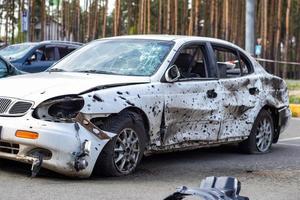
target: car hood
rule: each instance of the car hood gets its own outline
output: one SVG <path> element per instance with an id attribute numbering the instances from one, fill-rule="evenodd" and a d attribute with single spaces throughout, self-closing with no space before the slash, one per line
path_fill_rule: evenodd
<path id="1" fill-rule="evenodd" d="M 63 72 L 44 72 L 40 73 L 32 74 L 27 74 L 0 79 L 0 96 L 5 97 L 10 97 L 33 101 L 36 103 L 38 103 L 47 99 L 58 96 L 72 94 L 79 94 L 94 88 L 104 86 L 115 86 L 120 85 L 146 83 L 150 82 L 150 78 L 148 77 L 127 76 L 115 75 L 95 74 Z"/>

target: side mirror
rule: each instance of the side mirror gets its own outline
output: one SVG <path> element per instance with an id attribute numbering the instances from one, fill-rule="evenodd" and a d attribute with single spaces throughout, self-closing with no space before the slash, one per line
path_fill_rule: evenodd
<path id="1" fill-rule="evenodd" d="M 9 75 L 8 68 L 8 67 L 4 62 L 0 60 L 0 78 L 5 77 Z"/>
<path id="2" fill-rule="evenodd" d="M 178 80 L 180 76 L 180 72 L 177 66 L 175 65 L 173 65 L 169 68 L 168 68 L 165 74 L 165 78 L 167 82 L 174 82 Z"/>

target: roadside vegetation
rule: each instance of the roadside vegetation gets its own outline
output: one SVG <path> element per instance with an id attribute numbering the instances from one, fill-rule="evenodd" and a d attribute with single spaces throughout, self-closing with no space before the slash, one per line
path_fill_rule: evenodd
<path id="1" fill-rule="evenodd" d="M 289 100 L 290 104 L 300 104 L 300 80 L 286 80 L 289 91 Z"/>
<path id="2" fill-rule="evenodd" d="M 291 95 L 290 94 L 289 99 L 290 104 L 300 104 L 300 96 Z"/>
<path id="3" fill-rule="evenodd" d="M 286 80 L 288 87 L 289 91 L 299 91 L 300 93 L 300 80 Z"/>
<path id="4" fill-rule="evenodd" d="M 295 117 L 300 117 L 300 80 L 286 80 L 288 86 L 289 92 L 289 99 L 290 107 L 292 112 L 292 116 Z"/>

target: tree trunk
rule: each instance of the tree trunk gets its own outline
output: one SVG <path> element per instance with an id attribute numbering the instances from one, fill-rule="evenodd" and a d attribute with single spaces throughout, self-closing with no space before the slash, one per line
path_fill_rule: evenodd
<path id="1" fill-rule="evenodd" d="M 295 29 L 296 35 L 296 42 L 297 40 L 296 45 L 296 62 L 300 62 L 300 52 L 299 54 L 300 50 L 300 28 L 299 26 Z M 300 16 L 300 2 L 298 2 L 297 7 L 297 16 Z M 298 78 L 299 80 L 299 77 Z"/>
<path id="2" fill-rule="evenodd" d="M 88 11 L 89 5 L 89 0 L 86 0 L 85 10 L 86 18 L 86 22 L 85 22 L 87 26 L 86 26 L 85 41 L 86 42 L 90 41 L 89 40 L 90 30 L 90 16 Z"/>
<path id="3" fill-rule="evenodd" d="M 103 11 L 103 18 L 102 33 L 102 37 L 105 38 L 106 36 L 106 32 L 107 18 L 108 1 L 109 0 L 105 0 L 105 3 Z"/>
<path id="4" fill-rule="evenodd" d="M 114 17 L 114 21 L 113 25 L 114 29 L 113 31 L 113 35 L 116 36 L 118 35 L 118 29 L 119 23 L 118 25 L 119 10 L 119 5 L 120 1 L 119 0 L 115 0 L 115 4 Z"/>
<path id="5" fill-rule="evenodd" d="M 67 35 L 67 41 L 70 41 L 70 25 L 71 27 L 70 18 L 70 5 L 69 1 L 67 1 L 66 6 L 66 12 L 67 16 L 66 19 L 66 25 L 67 29 L 66 27 L 67 32 L 66 37 Z M 88 40 L 90 40 L 90 33 L 91 35 L 90 27 L 91 29 L 90 20 L 90 14 L 88 20 L 89 25 L 88 34 L 89 32 L 88 36 Z"/>
<path id="6" fill-rule="evenodd" d="M 147 32 L 147 0 L 144 0 L 143 5 L 144 3 L 143 10 L 143 33 L 146 34 Z"/>
<path id="7" fill-rule="evenodd" d="M 215 2 L 216 4 L 215 0 L 211 0 L 210 3 L 210 36 L 213 37 L 215 32 L 215 26 L 214 28 L 215 18 Z"/>
<path id="8" fill-rule="evenodd" d="M 127 8 L 128 12 L 127 17 L 127 34 L 130 34 L 131 27 L 132 23 L 131 24 L 132 16 L 132 0 L 127 0 Z"/>
<path id="9" fill-rule="evenodd" d="M 34 0 L 30 0 L 29 2 L 30 8 L 30 21 L 29 19 L 30 23 L 30 37 L 29 37 L 31 42 L 33 42 L 35 39 L 35 26 L 34 28 L 35 24 L 34 18 L 35 16 L 35 2 Z"/>
<path id="10" fill-rule="evenodd" d="M 186 35 L 188 34 L 186 30 L 188 27 L 186 25 L 188 21 L 187 18 L 188 20 L 188 1 L 186 0 L 182 0 L 182 5 L 183 3 L 182 9 L 183 9 L 181 17 L 181 25 L 180 23 L 181 33 L 182 35 Z"/>
<path id="11" fill-rule="evenodd" d="M 6 14 L 5 17 L 5 43 L 7 46 L 8 42 L 8 32 L 9 18 L 9 12 L 8 14 L 9 8 L 9 4 L 7 3 L 5 7 Z"/>
<path id="12" fill-rule="evenodd" d="M 289 41 L 289 32 L 290 14 L 291 0 L 287 0 L 286 17 L 285 22 L 286 26 L 285 41 L 284 59 L 286 62 L 288 57 Z M 285 63 L 283 70 L 283 78 L 286 79 L 287 77 L 287 66 Z"/>
<path id="13" fill-rule="evenodd" d="M 192 0 L 191 3 L 192 5 L 190 10 L 189 21 L 189 28 L 188 35 L 191 35 L 189 36 L 193 35 L 193 23 L 194 25 L 193 20 L 194 17 L 193 14 L 194 16 L 193 11 L 193 1 L 195 0 Z"/>
<path id="14" fill-rule="evenodd" d="M 282 9 L 282 0 L 278 0 L 277 15 L 276 24 L 276 28 L 275 45 L 275 60 L 280 60 L 280 54 L 279 56 L 280 50 L 280 41 L 281 25 Z M 279 75 L 279 70 L 278 65 L 279 64 L 275 63 L 275 75 Z"/>
<path id="15" fill-rule="evenodd" d="M 45 4 L 45 0 L 41 0 L 41 22 L 40 20 L 41 26 L 41 38 L 40 38 L 42 42 L 44 40 L 45 30 L 45 20 L 46 16 L 45 9 L 46 5 Z"/>
<path id="16" fill-rule="evenodd" d="M 77 41 L 80 41 L 80 28 L 81 20 L 80 22 L 81 16 L 80 5 L 80 1 L 78 0 L 76 2 L 76 9 L 77 23 L 77 27 L 76 25 L 77 29 L 76 27 L 77 33 Z"/>
<path id="17" fill-rule="evenodd" d="M 144 0 L 139 0 L 139 21 L 138 19 L 139 23 L 138 28 L 138 33 L 141 34 L 143 33 L 143 28 L 144 18 L 143 20 L 144 15 L 143 10 L 144 12 Z"/>
<path id="18" fill-rule="evenodd" d="M 175 0 L 174 3 L 174 34 L 177 35 L 178 33 L 178 0 Z"/>
<path id="19" fill-rule="evenodd" d="M 194 20 L 195 18 L 194 25 L 194 35 L 196 35 L 196 36 L 200 34 L 198 34 L 199 28 L 199 8 L 200 4 L 199 0 L 195 0 L 195 5 L 194 9 L 195 7 L 195 11 Z"/>
<path id="20" fill-rule="evenodd" d="M 171 17 L 170 19 L 171 13 L 170 2 L 171 4 L 170 0 L 167 0 L 167 33 L 170 34 L 170 23 Z"/>
<path id="21" fill-rule="evenodd" d="M 218 1 L 214 1 L 215 3 L 215 8 L 214 15 L 215 13 L 214 20 L 215 18 L 214 23 L 214 27 L 215 25 L 214 30 L 214 37 L 217 38 L 218 38 L 218 22 L 219 24 L 218 17 L 219 7 L 218 3 L 219 5 Z"/>
<path id="22" fill-rule="evenodd" d="M 203 32 L 204 36 L 209 37 L 211 33 L 210 20 L 210 15 L 211 9 L 210 11 L 211 5 L 211 1 L 206 1 L 205 4 L 205 9 L 204 24 L 204 28 Z"/>
<path id="23" fill-rule="evenodd" d="M 147 33 L 149 34 L 151 31 L 151 0 L 147 0 Z"/>
<path id="24" fill-rule="evenodd" d="M 10 12 L 11 18 L 11 24 L 12 30 L 11 35 L 12 33 L 11 38 L 11 43 L 14 44 L 15 40 L 14 42 L 15 32 L 15 22 L 14 18 L 15 6 L 15 0 L 12 0 L 12 6 L 10 10 L 11 10 L 11 14 Z"/>
<path id="25" fill-rule="evenodd" d="M 275 18 L 275 11 L 276 9 L 275 4 L 275 0 L 270 0 L 271 2 L 271 6 L 269 3 L 269 6 L 271 9 L 268 14 L 269 17 L 268 20 L 270 22 L 268 28 L 269 31 L 268 32 L 267 37 L 269 42 L 267 46 L 268 50 L 268 59 L 270 59 L 274 60 L 275 56 L 274 58 L 274 39 L 276 31 L 276 27 L 274 26 Z M 274 73 L 274 67 L 272 67 L 272 73 Z"/>
<path id="26" fill-rule="evenodd" d="M 225 12 L 224 10 L 225 14 L 225 40 L 229 40 L 229 0 L 224 0 L 225 2 L 224 1 L 225 7 Z"/>
<path id="27" fill-rule="evenodd" d="M 162 10 L 162 0 L 157 0 L 159 1 L 158 4 L 159 4 L 158 7 L 158 33 L 161 34 L 162 32 L 162 13 L 163 15 Z"/>
<path id="28" fill-rule="evenodd" d="M 97 26 L 98 28 L 98 0 L 95 0 L 93 3 L 93 16 L 94 14 L 93 18 L 94 18 L 92 22 L 93 25 L 92 30 L 92 39 L 94 40 L 96 37 L 96 33 L 98 29 Z"/>
<path id="29" fill-rule="evenodd" d="M 268 26 L 268 2 L 269 1 L 265 0 L 263 2 L 263 40 L 262 38 L 263 46 L 263 57 L 265 58 L 267 54 L 267 45 L 268 41 L 266 40 L 268 40 L 267 36 Z"/>
<path id="30" fill-rule="evenodd" d="M 236 43 L 238 42 L 238 38 L 239 32 L 238 34 L 239 26 L 239 19 L 237 14 L 239 13 L 239 9 L 240 1 L 238 1 L 234 3 L 236 4 L 234 5 L 233 5 L 235 9 L 234 8 L 233 16 L 234 18 L 231 33 L 232 31 L 232 40 L 235 44 Z"/>

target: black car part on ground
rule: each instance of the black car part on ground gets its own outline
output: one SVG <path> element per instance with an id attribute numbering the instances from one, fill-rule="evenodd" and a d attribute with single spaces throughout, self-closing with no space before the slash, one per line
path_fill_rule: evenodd
<path id="1" fill-rule="evenodd" d="M 198 188 L 189 188 L 185 186 L 178 188 L 176 192 L 164 199 L 165 200 L 177 200 L 188 199 L 191 197 L 195 198 L 199 197 L 199 199 L 210 200 L 249 200 L 249 198 L 248 197 L 244 197 L 239 195 L 241 188 L 241 184 L 236 178 L 230 177 L 215 177 L 211 176 L 213 177 L 208 177 L 202 181 L 200 187 Z"/>

